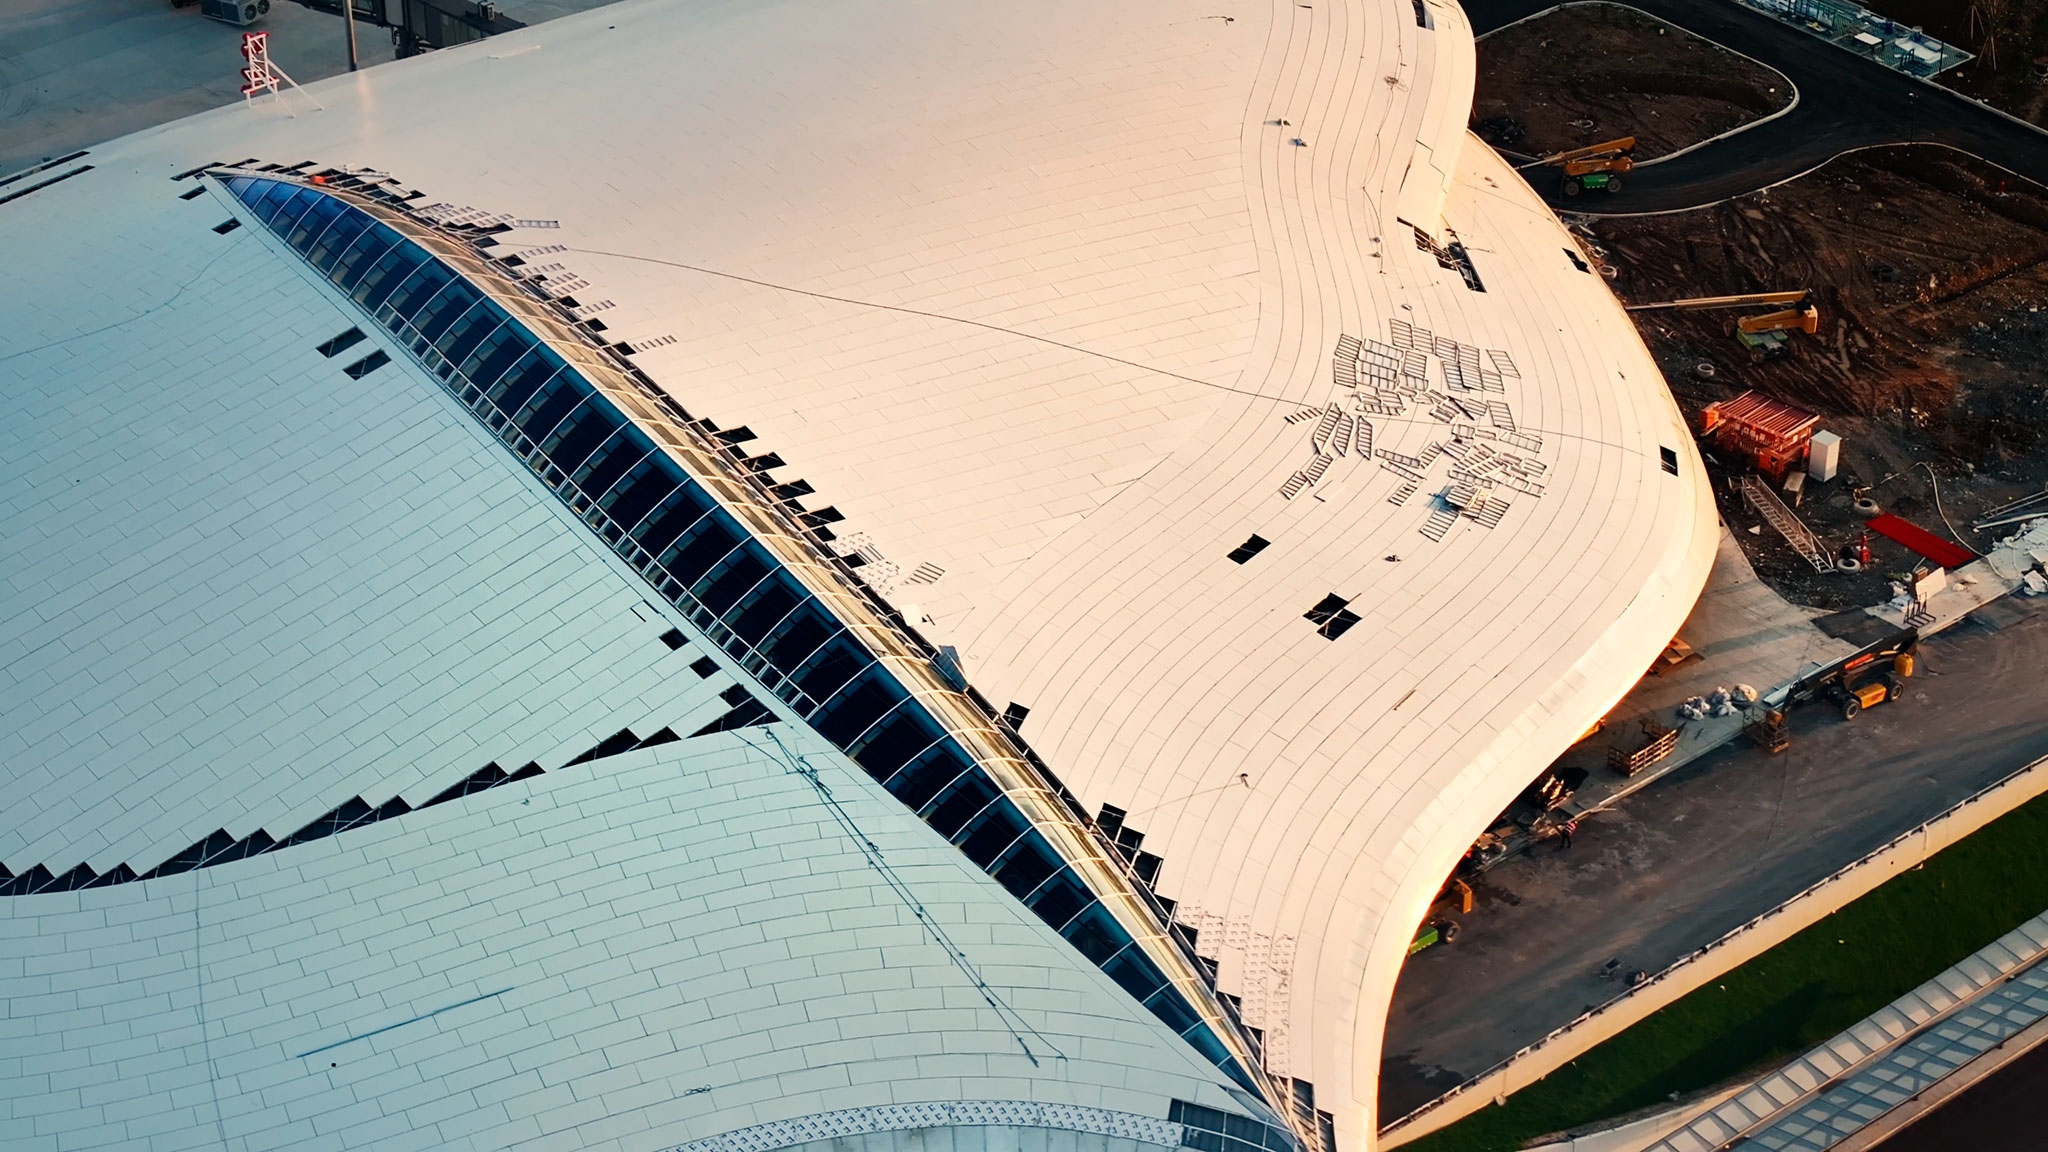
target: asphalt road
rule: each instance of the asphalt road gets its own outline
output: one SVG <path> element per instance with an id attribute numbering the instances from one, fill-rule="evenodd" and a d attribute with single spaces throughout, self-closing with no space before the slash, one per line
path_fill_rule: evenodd
<path id="1" fill-rule="evenodd" d="M 2037 1048 L 1978 1083 L 1880 1145 L 1876 1152 L 1953 1152 L 1960 1148 L 1982 1152 L 2036 1152 L 2048 1143 L 2048 1046 Z"/>
<path id="2" fill-rule="evenodd" d="M 1413 957 L 1401 977 L 1390 1017 L 1382 1076 L 1382 1115 L 1396 1118 L 1624 989 L 1596 973 L 1609 958 L 1654 972 L 2048 751 L 2048 613 L 1994 634 L 1970 624 L 1923 643 L 1924 671 L 1903 700 L 1878 706 L 1852 723 L 1818 704 L 1793 712 L 1794 748 L 1775 759 L 1746 744 L 1730 745 L 1581 823 L 1574 847 L 1509 861 L 1483 876 L 1459 939 Z"/>
<path id="3" fill-rule="evenodd" d="M 2048 186 L 2048 134 L 2013 122 L 1951 92 L 1913 79 L 1727 0 L 1627 0 L 1633 6 L 1778 70 L 1796 84 L 1800 101 L 1789 113 L 1668 159 L 1642 165 L 1626 175 L 1622 192 L 1565 198 L 1551 169 L 1531 169 L 1524 174 L 1553 207 L 1594 215 L 1662 212 L 1699 207 L 1786 181 L 1853 149 L 1896 143 L 1936 143 L 1962 150 Z M 1484 33 L 1555 6 L 1555 0 L 1461 0 L 1476 33 Z"/>

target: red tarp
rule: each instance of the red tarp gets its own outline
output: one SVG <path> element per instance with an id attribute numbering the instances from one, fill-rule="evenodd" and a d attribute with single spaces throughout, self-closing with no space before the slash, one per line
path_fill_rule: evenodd
<path id="1" fill-rule="evenodd" d="M 1947 569 L 1958 568 L 1976 559 L 1978 555 L 1956 543 L 1925 530 L 1895 515 L 1885 514 L 1867 520 L 1867 527 Z"/>

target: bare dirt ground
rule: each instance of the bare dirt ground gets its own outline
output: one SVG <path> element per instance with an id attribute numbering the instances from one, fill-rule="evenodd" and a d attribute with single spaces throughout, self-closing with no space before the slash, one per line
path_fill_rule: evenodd
<path id="1" fill-rule="evenodd" d="M 1943 535 L 1945 517 L 1965 545 L 1983 552 L 1993 539 L 1973 533 L 1967 521 L 2048 481 L 2048 192 L 1946 148 L 1908 146 L 1853 153 L 1789 184 L 1691 213 L 1600 219 L 1579 225 L 1614 271 L 1616 291 L 1630 304 L 1697 296 L 1803 289 L 1813 291 L 1823 324 L 1817 337 L 1794 333 L 1787 357 L 1759 364 L 1730 335 L 1737 311 L 1637 312 L 1638 325 L 1696 428 L 1700 408 L 1752 388 L 1815 410 L 1845 439 L 1841 477 L 1809 489 L 1799 513 L 1832 548 L 1857 541 L 1862 524 L 1851 508 L 1851 489 L 1865 487 L 1884 508 Z M 1721 485 L 1721 506 L 1761 576 L 1794 602 L 1832 608 L 1881 602 L 1916 557 L 1874 537 L 1872 571 L 1856 576 L 1817 573 L 1769 529 L 1752 536 L 1759 518 Z"/>
<path id="2" fill-rule="evenodd" d="M 1779 74 L 1634 9 L 1604 3 L 1568 7 L 1500 30 L 1478 41 L 1479 75 L 1472 113 L 1475 131 L 1498 148 L 1531 157 L 1630 135 L 1637 136 L 1637 162 L 1667 154 L 1728 131 L 1782 108 L 1791 101 L 1790 86 Z"/>
<path id="3" fill-rule="evenodd" d="M 1978 58 L 1940 77 L 1944 84 L 2036 125 L 2048 127 L 2048 0 L 1859 0 L 1865 7 L 1977 54 Z"/>

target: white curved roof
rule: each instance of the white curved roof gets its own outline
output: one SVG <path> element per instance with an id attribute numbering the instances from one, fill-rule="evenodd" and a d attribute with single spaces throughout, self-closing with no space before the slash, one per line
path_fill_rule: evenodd
<path id="1" fill-rule="evenodd" d="M 1021 732 L 1089 806 L 1116 804 L 1165 862 L 1162 880 L 1284 1074 L 1312 1081 L 1346 1148 L 1369 1147 L 1382 1020 L 1409 934 L 1471 836 L 1632 684 L 1691 608 L 1714 553 L 1715 513 L 1681 418 L 1625 314 L 1521 179 L 1464 133 L 1473 69 L 1470 32 L 1454 4 L 1374 0 L 1113 4 L 669 3 L 641 0 L 317 86 L 324 113 L 225 109 L 94 151 L 98 170 L 0 209 L 0 243 L 63 260 L 83 245 L 101 267 L 212 250 L 207 199 L 180 203 L 164 175 L 245 155 L 376 167 L 439 199 L 561 224 L 506 237 L 549 246 L 617 337 L 650 346 L 635 359 L 694 413 L 741 425 L 848 519 L 834 528 L 874 584 L 959 657 L 977 689 L 1031 709 Z M 0 298 L 54 332 L 93 330 L 91 279 L 70 306 L 44 307 L 39 279 Z M 1471 516 L 1434 516 L 1454 463 L 1472 472 Z M 1302 616 L 1333 594 L 1358 621 L 1332 641 Z M 1255 533 L 1271 545 L 1240 566 L 1225 556 Z M 226 281 L 207 281 L 205 304 L 241 306 Z M 154 304 L 141 281 L 123 311 Z"/>
<path id="2" fill-rule="evenodd" d="M 50 254 L 49 273 L 0 284 L 0 456 L 0 530 L 11 543 L 0 574 L 11 607 L 0 626 L 0 848 L 6 868 L 146 872 L 220 828 L 239 839 L 261 829 L 280 840 L 351 798 L 417 806 L 487 765 L 558 767 L 625 727 L 646 738 L 666 727 L 686 736 L 726 711 L 730 674 L 693 675 L 702 647 L 671 650 L 643 582 L 591 545 L 588 530 L 507 465 L 507 453 L 439 395 L 431 377 L 405 361 L 353 381 L 341 369 L 380 344 L 369 339 L 326 359 L 316 345 L 359 324 L 274 252 L 211 232 L 223 215 L 218 201 L 181 202 L 176 184 L 149 182 L 74 182 L 64 202 L 22 201 L 0 219 L 0 245 Z"/>
<path id="3" fill-rule="evenodd" d="M 206 1147 L 658 1150 L 704 1141 L 689 1152 L 765 1152 L 840 1133 L 883 1132 L 855 1143 L 882 1152 L 894 1127 L 1060 1129 L 1073 1152 L 1177 1147 L 1182 1129 L 1166 1120 L 1174 1099 L 1243 1113 L 1220 1075 L 1045 926 L 830 747 L 805 732 L 752 729 L 627 753 L 600 770 L 549 774 L 283 851 L 142 883 L 18 898 L 0 925 L 0 990 L 9 1006 L 0 1078 L 8 1149 Z M 950 1115 L 893 1118 L 876 1112 L 979 1104 Z M 792 767 L 815 769 L 833 804 Z M 738 1145 L 708 1139 L 752 1128 Z"/>

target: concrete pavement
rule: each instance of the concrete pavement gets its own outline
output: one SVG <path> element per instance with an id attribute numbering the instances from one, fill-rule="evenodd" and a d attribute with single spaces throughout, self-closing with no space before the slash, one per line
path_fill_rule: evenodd
<path id="1" fill-rule="evenodd" d="M 1664 675 L 1645 677 L 1609 714 L 1604 728 L 1560 757 L 1559 767 L 1585 769 L 1589 775 L 1565 810 L 1573 816 L 1603 808 L 1700 758 L 1739 735 L 1748 718 L 1742 714 L 1685 721 L 1674 709 L 1686 699 L 1743 683 L 1764 691 L 1854 652 L 1857 645 L 1827 634 L 1812 622 L 1824 612 L 1791 604 L 1759 579 L 1732 533 L 1725 528 L 1706 589 L 1679 634 L 1701 657 Z M 1619 777 L 1604 765 L 1610 747 L 1640 745 L 1646 719 L 1677 729 L 1680 740 L 1670 756 L 1633 778 Z"/>
<path id="2" fill-rule="evenodd" d="M 1966 627 L 1923 643 L 1924 671 L 1904 698 L 1847 723 L 1827 708 L 1804 707 L 1793 712 L 1794 748 L 1775 759 L 1744 743 L 1726 747 L 1582 823 L 1574 848 L 1562 854 L 1549 845 L 1487 873 L 1457 943 L 1415 956 L 1402 975 L 1390 1019 L 1382 1091 L 1383 1115 L 1398 1116 L 1615 995 L 1622 987 L 1597 975 L 1607 959 L 1621 959 L 1620 971 L 1660 969 L 2003 776 L 2048 752 L 2048 624 L 2039 615 L 1995 633 Z"/>

